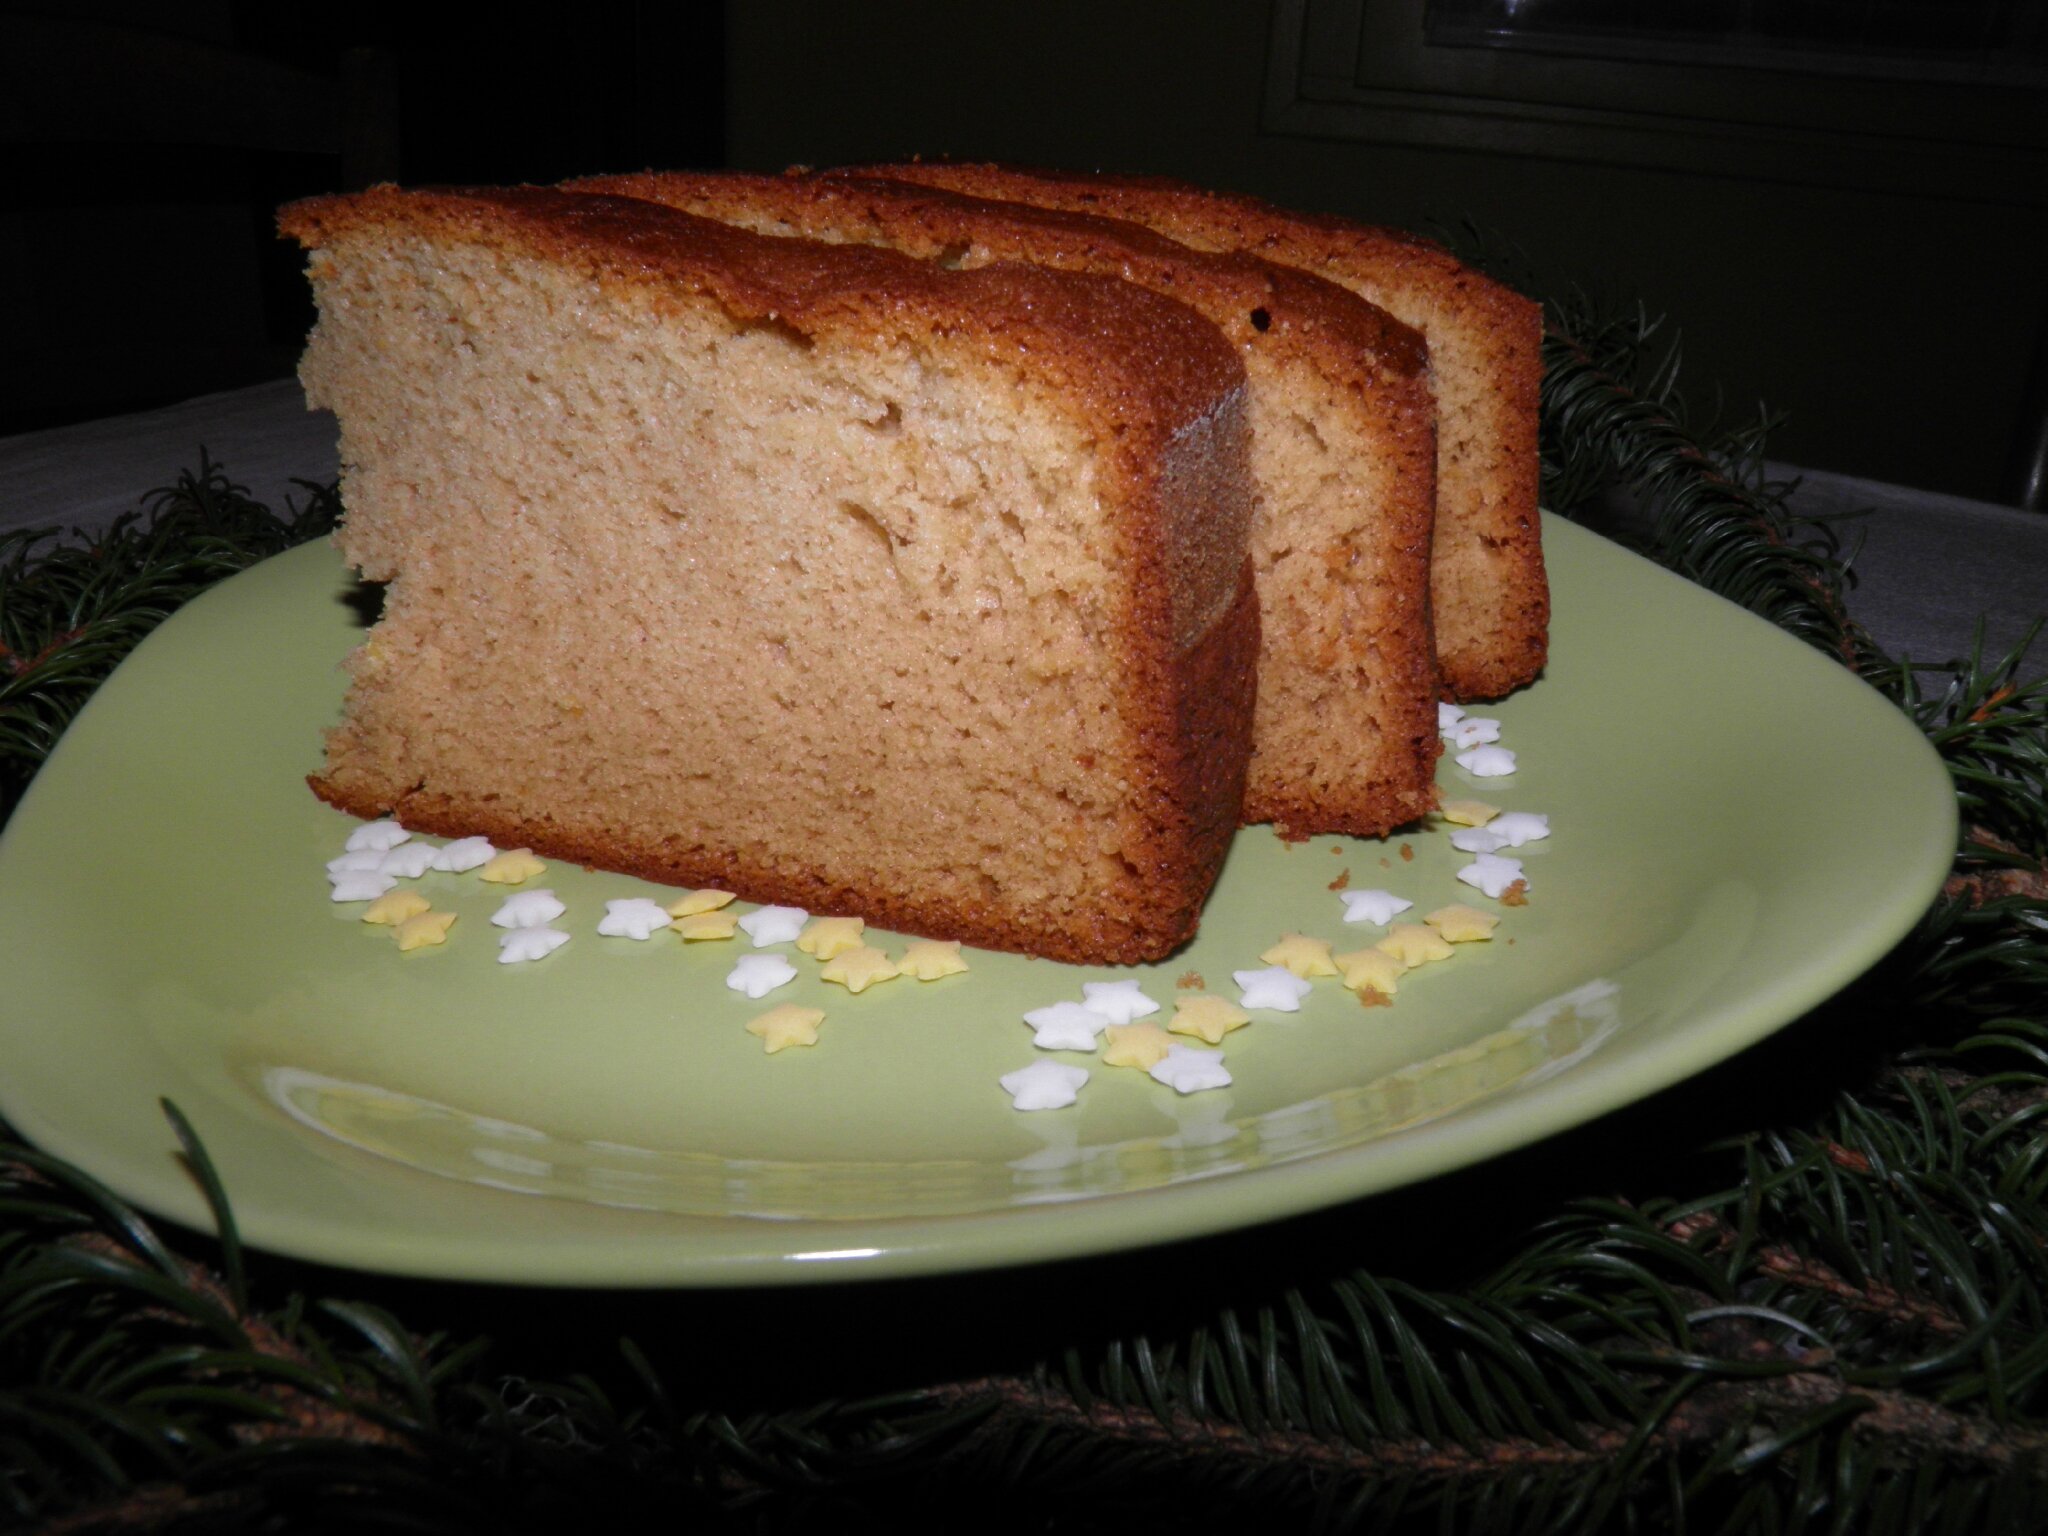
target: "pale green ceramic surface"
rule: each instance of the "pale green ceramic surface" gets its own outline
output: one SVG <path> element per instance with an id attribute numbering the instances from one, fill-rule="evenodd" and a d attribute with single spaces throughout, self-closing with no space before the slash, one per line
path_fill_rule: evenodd
<path id="1" fill-rule="evenodd" d="M 353 826 L 303 787 L 343 688 L 336 664 L 356 637 L 338 562 L 324 545 L 286 554 L 226 583 L 169 620 L 108 683 L 67 736 L 0 842 L 0 941 L 7 975 L 0 1029 L 0 1110 L 23 1133 L 151 1211 L 206 1224 L 157 1100 L 175 1099 L 208 1143 L 250 1243 L 319 1261 L 419 1275 L 546 1283 L 704 1284 L 806 1281 L 975 1267 L 1127 1247 L 1236 1226 L 1396 1186 L 1528 1143 L 1689 1076 L 1793 1018 L 1872 964 L 1932 899 L 1954 846 L 1954 802 L 1943 768 L 1914 728 L 1876 693 L 1765 624 L 1577 528 L 1546 524 L 1556 614 L 1549 674 L 1494 708 L 1522 765 L 1513 778 L 1477 781 L 1444 760 L 1444 792 L 1550 814 L 1553 838 L 1522 850 L 1532 891 L 1492 940 L 1409 976 L 1394 1006 L 1369 1010 L 1327 979 L 1297 1015 L 1265 1015 L 1224 1042 L 1233 1087 L 1183 1098 L 1136 1072 L 1063 1052 L 1094 1071 L 1075 1108 L 1020 1115 L 995 1080 L 1037 1057 L 1020 1015 L 1117 973 L 973 952 L 969 976 L 845 993 L 799 955 L 800 980 L 756 1004 L 722 986 L 740 945 L 599 939 L 604 898 L 658 889 L 557 865 L 544 878 L 569 904 L 570 944 L 536 965 L 499 966 L 489 917 L 503 893 L 468 876 L 428 875 L 421 888 L 461 914 L 448 947 L 409 954 L 328 898 L 323 868 Z M 1377 845 L 1322 838 L 1293 847 L 1256 828 L 1241 834 L 1194 947 L 1138 976 L 1163 1004 L 1190 970 L 1220 992 L 1286 929 L 1362 948 L 1380 931 L 1346 924 L 1331 882 L 1393 888 L 1425 911 L 1454 900 L 1493 905 L 1451 878 L 1462 857 L 1439 829 Z M 780 1000 L 826 1008 L 821 1044 L 768 1057 L 743 1023 Z"/>

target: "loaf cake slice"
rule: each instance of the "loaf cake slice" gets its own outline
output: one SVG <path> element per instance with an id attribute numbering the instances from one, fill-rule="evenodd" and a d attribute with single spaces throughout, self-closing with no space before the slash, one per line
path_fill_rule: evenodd
<path id="1" fill-rule="evenodd" d="M 1244 251 L 1310 271 L 1348 287 L 1424 334 L 1431 352 L 1437 401 L 1437 499 L 1432 586 L 1437 653 L 1446 693 L 1459 700 L 1494 698 L 1533 680 L 1542 670 L 1547 648 L 1549 601 L 1540 545 L 1538 434 L 1542 323 L 1540 305 L 1463 264 L 1437 245 L 1409 234 L 1334 217 L 1290 212 L 1250 197 L 1203 190 L 1171 179 L 1022 170 L 998 165 L 922 162 L 861 168 L 853 174 L 874 174 L 988 197 L 1128 219 L 1206 251 Z"/>
<path id="2" fill-rule="evenodd" d="M 305 246 L 320 315 L 301 369 L 310 400 L 341 418 L 345 558 L 386 591 L 383 616 L 350 661 L 351 685 L 314 790 L 338 807 L 677 884 L 726 886 L 751 899 L 863 916 L 880 925 L 1078 962 L 1129 963 L 1162 957 L 1190 936 L 1239 817 L 1255 682 L 1257 612 L 1246 546 L 1250 511 L 1243 367 L 1213 327 L 1180 304 L 1107 280 L 1007 264 L 959 273 L 877 249 L 768 238 L 643 202 L 536 189 L 377 190 L 290 205 L 281 228 Z"/>
<path id="3" fill-rule="evenodd" d="M 1258 503 L 1252 537 L 1262 630 L 1257 707 L 1244 810 L 1246 820 L 1277 822 L 1290 836 L 1330 832 L 1375 836 L 1422 817 L 1435 803 L 1436 683 L 1428 594 L 1434 464 L 1433 415 L 1423 344 L 1417 334 L 1340 286 L 1254 258 L 1198 252 L 1125 222 L 966 197 L 900 182 L 713 173 L 645 173 L 588 179 L 570 186 L 647 199 L 766 233 L 882 245 L 957 269 L 1010 260 L 1118 277 L 1184 302 L 1214 322 L 1238 349 L 1250 380 L 1251 466 Z"/>

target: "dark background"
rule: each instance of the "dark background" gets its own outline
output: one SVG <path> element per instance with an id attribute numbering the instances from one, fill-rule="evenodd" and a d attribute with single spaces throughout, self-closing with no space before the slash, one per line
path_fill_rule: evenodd
<path id="1" fill-rule="evenodd" d="M 1008 6 L 933 0 L 736 0 L 724 5 L 587 0 L 526 28 L 501 8 L 0 2 L 0 159 L 10 192 L 0 220 L 0 434 L 100 416 L 289 373 L 309 317 L 296 255 L 269 235 L 277 202 L 341 185 L 364 165 L 406 182 L 535 180 L 652 165 L 774 167 L 932 153 L 1170 174 L 1472 241 L 1518 284 L 1544 297 L 1582 291 L 1668 315 L 1683 332 L 1686 380 L 1736 419 L 1765 401 L 1789 417 L 1770 439 L 1778 459 L 1986 499 L 2010 498 L 2015 453 L 2038 428 L 2048 280 L 2048 55 L 2038 0 L 1521 0 L 1047 0 Z M 1510 11 L 1552 27 L 1506 39 L 1498 28 Z M 250 91 L 268 104 L 253 115 L 227 110 Z"/>

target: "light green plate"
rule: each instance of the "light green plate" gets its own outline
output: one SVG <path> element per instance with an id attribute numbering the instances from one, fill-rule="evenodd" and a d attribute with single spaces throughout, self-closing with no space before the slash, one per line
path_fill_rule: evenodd
<path id="1" fill-rule="evenodd" d="M 755 1004 L 722 985 L 740 945 L 598 938 L 604 898 L 660 890 L 617 876 L 551 867 L 572 942 L 534 965 L 500 966 L 489 916 L 504 893 L 469 876 L 427 875 L 421 888 L 460 915 L 447 947 L 408 953 L 328 897 L 323 867 L 354 825 L 303 787 L 343 690 L 337 663 L 356 638 L 340 565 L 326 546 L 295 550 L 229 581 L 171 618 L 105 686 L 65 738 L 0 841 L 0 1110 L 24 1134 L 153 1212 L 204 1227 L 207 1214 L 157 1102 L 168 1096 L 188 1114 L 218 1164 L 248 1242 L 312 1260 L 424 1276 L 603 1285 L 812 1281 L 969 1268 L 1123 1248 L 1253 1223 L 1413 1181 L 1526 1144 L 1687 1077 L 1787 1022 L 1871 965 L 1926 908 L 1950 862 L 1956 810 L 1944 769 L 1912 725 L 1865 685 L 1760 621 L 1570 524 L 1546 525 L 1556 616 L 1549 673 L 1492 710 L 1521 763 L 1514 777 L 1477 781 L 1445 759 L 1443 790 L 1550 815 L 1553 836 L 1523 849 L 1530 900 L 1504 909 L 1497 937 L 1409 975 L 1392 1006 L 1366 1009 L 1334 980 L 1318 981 L 1300 1014 L 1264 1014 L 1224 1042 L 1232 1086 L 1183 1098 L 1139 1072 L 1062 1052 L 1093 1071 L 1074 1108 L 1019 1114 L 996 1080 L 1039 1056 L 1019 1015 L 1118 973 L 970 951 L 971 974 L 924 985 L 905 978 L 851 996 L 798 954 L 799 980 Z M 1462 862 L 1441 828 L 1379 844 L 1324 838 L 1290 847 L 1262 828 L 1240 834 L 1195 945 L 1165 964 L 1132 972 L 1166 1008 L 1189 972 L 1218 992 L 1289 929 L 1364 948 L 1379 930 L 1346 924 L 1334 884 L 1394 889 L 1423 913 L 1452 900 L 1494 906 L 1452 878 Z M 743 1024 L 780 1000 L 826 1009 L 821 1043 L 769 1057 Z"/>

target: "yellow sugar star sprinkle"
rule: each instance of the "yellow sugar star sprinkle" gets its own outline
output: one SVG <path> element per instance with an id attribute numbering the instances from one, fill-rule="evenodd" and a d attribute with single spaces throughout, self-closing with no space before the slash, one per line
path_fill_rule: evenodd
<path id="1" fill-rule="evenodd" d="M 822 961 L 828 961 L 843 953 L 862 947 L 863 920 L 858 917 L 822 917 L 811 921 L 796 940 L 796 948 Z"/>
<path id="2" fill-rule="evenodd" d="M 374 924 L 396 926 L 417 915 L 428 911 L 431 905 L 430 901 L 416 891 L 405 889 L 393 889 L 372 901 L 362 915 L 362 921 Z"/>
<path id="3" fill-rule="evenodd" d="M 1436 931 L 1422 924 L 1397 924 L 1393 925 L 1377 947 L 1401 961 L 1408 968 L 1414 968 L 1426 963 L 1450 957 L 1453 952 L 1451 945 Z"/>
<path id="4" fill-rule="evenodd" d="M 1167 1027 L 1170 1032 L 1199 1038 L 1209 1045 L 1217 1045 L 1226 1034 L 1249 1023 L 1250 1015 L 1223 998 L 1212 994 L 1194 994 L 1176 998 L 1176 1013 Z"/>
<path id="5" fill-rule="evenodd" d="M 817 1043 L 819 1026 L 825 1018 L 824 1011 L 785 1003 L 754 1018 L 745 1027 L 748 1032 L 762 1039 L 766 1053 L 773 1054 L 790 1046 L 811 1046 Z"/>
<path id="6" fill-rule="evenodd" d="M 856 995 L 869 986 L 899 976 L 901 972 L 885 953 L 870 946 L 860 945 L 837 956 L 825 964 L 820 973 L 824 981 L 841 983 Z"/>
<path id="7" fill-rule="evenodd" d="M 1374 947 L 1335 957 L 1335 963 L 1340 967 L 1345 987 L 1362 994 L 1369 989 L 1390 998 L 1397 991 L 1399 979 L 1407 968 L 1403 961 L 1382 949 Z"/>
<path id="8" fill-rule="evenodd" d="M 1172 1041 L 1167 1031 L 1147 1020 L 1124 1025 L 1111 1025 L 1106 1028 L 1102 1058 L 1106 1065 L 1133 1067 L 1146 1072 L 1172 1049 Z"/>
<path id="9" fill-rule="evenodd" d="M 1337 975 L 1338 971 L 1332 960 L 1330 943 L 1298 933 L 1288 933 L 1261 954 L 1260 958 L 1269 965 L 1281 965 L 1301 979 Z"/>
<path id="10" fill-rule="evenodd" d="M 544 872 L 547 866 L 528 849 L 521 848 L 498 853 L 484 864 L 478 873 L 479 879 L 488 883 L 512 885 L 520 884 Z"/>
<path id="11" fill-rule="evenodd" d="M 688 892 L 665 909 L 672 918 L 681 918 L 717 910 L 730 904 L 735 898 L 733 893 L 721 890 L 707 888 Z"/>
<path id="12" fill-rule="evenodd" d="M 1483 826 L 1499 814 L 1498 808 L 1476 800 L 1455 799 L 1444 801 L 1439 808 L 1439 813 L 1444 820 L 1461 825 L 1476 827 Z"/>
<path id="13" fill-rule="evenodd" d="M 738 914 L 730 911 L 700 911 L 675 918 L 671 926 L 684 942 L 731 939 L 737 930 Z"/>
<path id="14" fill-rule="evenodd" d="M 969 968 L 960 953 L 961 947 L 959 941 L 938 941 L 926 940 L 912 943 L 897 963 L 899 971 L 922 982 L 937 980 L 947 976 L 966 973 Z"/>
<path id="15" fill-rule="evenodd" d="M 440 945 L 445 942 L 450 928 L 458 915 L 451 912 L 437 912 L 429 910 L 408 917 L 395 925 L 394 932 L 398 948 L 403 952 L 423 947 Z"/>
<path id="16" fill-rule="evenodd" d="M 1499 918 L 1461 904 L 1452 904 L 1427 914 L 1423 921 L 1435 929 L 1447 942 L 1454 943 L 1490 940 Z"/>

